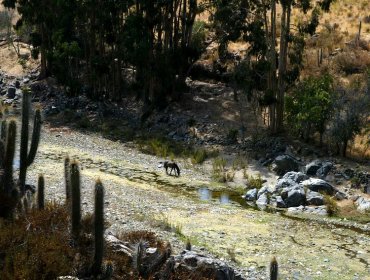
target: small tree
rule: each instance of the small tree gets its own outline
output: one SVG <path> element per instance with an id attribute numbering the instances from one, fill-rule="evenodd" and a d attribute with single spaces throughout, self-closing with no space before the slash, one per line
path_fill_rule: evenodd
<path id="1" fill-rule="evenodd" d="M 330 136 L 336 146 L 337 152 L 338 153 L 345 157 L 348 145 L 348 143 L 354 139 L 356 135 L 360 133 L 362 129 L 366 127 L 370 114 L 370 82 L 365 88 L 357 87 L 353 89 L 341 89 L 337 91 L 341 92 L 334 105 L 335 112 L 330 129 Z"/>
<path id="2" fill-rule="evenodd" d="M 323 138 L 323 134 L 326 130 L 327 124 L 332 114 L 333 102 L 334 102 L 333 79 L 328 73 L 320 77 L 310 77 L 302 81 L 290 95 L 286 97 L 286 118 L 290 127 L 293 128 L 295 133 L 301 136 L 306 140 L 315 132 L 320 133 L 320 144 L 322 144 Z"/>

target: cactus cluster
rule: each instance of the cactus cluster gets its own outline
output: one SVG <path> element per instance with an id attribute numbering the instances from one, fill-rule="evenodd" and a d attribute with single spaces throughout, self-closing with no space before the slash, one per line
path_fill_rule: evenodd
<path id="1" fill-rule="evenodd" d="M 81 228 L 81 195 L 80 174 L 78 162 L 74 160 L 70 161 L 69 157 L 66 157 L 64 163 L 66 195 L 66 205 L 70 208 L 71 214 L 71 230 L 72 236 L 75 241 L 79 240 Z M 98 178 L 95 185 L 94 226 L 94 258 L 92 266 L 92 273 L 96 276 L 102 274 L 102 264 L 104 252 L 104 186 Z"/>
<path id="2" fill-rule="evenodd" d="M 23 195 L 25 191 L 25 185 L 27 169 L 33 162 L 37 151 L 40 138 L 41 126 L 41 113 L 40 109 L 36 109 L 35 111 L 33 129 L 30 147 L 28 151 L 29 130 L 30 108 L 30 91 L 26 89 L 23 90 L 22 113 L 22 122 L 20 150 L 20 163 L 19 178 L 20 190 Z"/>
<path id="3" fill-rule="evenodd" d="M 20 161 L 19 184 L 16 184 L 13 178 L 13 166 L 17 128 L 16 121 L 3 119 L 1 123 L 0 152 L 0 217 L 11 219 L 14 216 L 17 206 L 21 208 L 22 205 L 29 205 L 29 201 L 24 201 L 28 198 L 25 195 L 25 186 L 27 167 L 31 165 L 35 158 L 40 138 L 41 126 L 41 113 L 40 109 L 36 109 L 34 119 L 34 123 L 31 143 L 29 153 L 28 150 L 28 130 L 30 114 L 30 94 L 29 90 L 23 89 L 22 116 L 22 125 L 20 141 L 21 142 L 20 151 Z M 3 112 L 0 117 L 3 117 Z"/>

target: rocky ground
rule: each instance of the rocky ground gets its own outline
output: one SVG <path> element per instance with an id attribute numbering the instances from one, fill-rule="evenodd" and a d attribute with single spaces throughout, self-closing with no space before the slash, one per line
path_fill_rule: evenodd
<path id="1" fill-rule="evenodd" d="M 280 275 L 284 279 L 370 279 L 369 223 L 361 224 L 345 220 L 331 219 L 308 213 L 304 216 L 290 216 L 290 212 L 304 212 L 306 206 L 289 198 L 289 192 L 293 191 L 293 198 L 304 201 L 308 195 L 301 183 L 310 179 L 305 177 L 300 180 L 294 177 L 278 178 L 289 171 L 303 171 L 314 174 L 303 175 L 313 178 L 319 177 L 333 188 L 330 193 L 343 194 L 344 201 L 357 201 L 359 197 L 366 201 L 370 197 L 364 192 L 368 182 L 368 167 L 324 156 L 322 152 L 309 146 L 278 138 L 257 138 L 247 137 L 242 141 L 232 143 L 227 131 L 237 129 L 240 134 L 257 130 L 252 121 L 240 126 L 242 118 L 235 108 L 231 89 L 222 84 L 208 84 L 200 82 L 192 82 L 193 91 L 183 107 L 178 106 L 150 118 L 144 129 L 150 132 L 164 131 L 173 140 L 211 148 L 218 148 L 230 166 L 236 157 L 241 155 L 249 160 L 245 169 L 248 174 L 260 173 L 266 182 L 260 196 L 264 196 L 266 207 L 269 203 L 275 207 L 279 196 L 285 204 L 294 202 L 288 212 L 264 212 L 249 207 L 233 196 L 236 189 L 247 184 L 242 175 L 242 170 L 235 172 L 235 182 L 227 184 L 216 184 L 211 175 L 212 159 L 199 166 L 194 166 L 186 160 L 178 159 L 182 172 L 179 178 L 166 175 L 159 162 L 164 159 L 140 153 L 132 142 L 106 139 L 95 133 L 78 131 L 70 127 L 55 123 L 65 110 L 73 110 L 79 122 L 87 116 L 89 123 L 104 117 L 119 118 L 136 130 L 140 125 L 140 114 L 136 111 L 137 105 L 131 100 L 126 101 L 128 110 L 123 110 L 124 104 L 114 104 L 107 101 L 92 102 L 83 97 L 67 99 L 63 93 L 52 81 L 32 82 L 37 73 L 17 79 L 4 75 L 3 94 L 5 103 L 19 109 L 19 87 L 23 84 L 30 85 L 34 93 L 33 102 L 42 102 L 46 119 L 55 121 L 45 125 L 37 158 L 28 175 L 28 181 L 35 184 L 38 172 L 45 175 L 47 200 L 64 200 L 64 188 L 63 159 L 67 155 L 80 161 L 83 177 L 82 182 L 83 204 L 85 212 L 91 212 L 94 181 L 100 177 L 106 189 L 106 217 L 110 224 L 109 231 L 116 234 L 122 231 L 145 229 L 155 231 L 161 238 L 170 241 L 177 254 L 185 247 L 184 240 L 190 237 L 195 251 L 213 254 L 237 269 L 246 279 L 268 279 L 267 269 L 271 256 L 276 256 L 280 265 Z M 279 156 L 293 157 L 295 165 L 283 170 L 275 167 Z M 317 173 L 328 161 L 332 168 L 323 176 Z M 319 201 L 317 189 L 310 189 L 314 201 Z M 326 212 L 326 207 L 317 206 L 318 212 Z M 189 120 L 194 120 L 195 124 L 189 127 Z M 279 188 L 279 183 L 289 189 Z M 259 199 L 257 193 L 252 200 Z M 316 163 L 311 161 L 320 158 Z"/>

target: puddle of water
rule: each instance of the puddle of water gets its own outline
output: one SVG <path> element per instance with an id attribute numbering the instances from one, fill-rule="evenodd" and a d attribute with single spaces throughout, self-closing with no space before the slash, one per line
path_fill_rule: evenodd
<path id="1" fill-rule="evenodd" d="M 230 194 L 225 192 L 220 192 L 209 190 L 208 188 L 204 187 L 198 189 L 198 195 L 199 199 L 207 201 L 214 200 L 212 199 L 217 200 L 222 204 L 229 204 L 232 202 L 230 196 Z"/>

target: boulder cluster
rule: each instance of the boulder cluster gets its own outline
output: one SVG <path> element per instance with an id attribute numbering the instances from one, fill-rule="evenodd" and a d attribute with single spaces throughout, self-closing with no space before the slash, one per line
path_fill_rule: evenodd
<path id="1" fill-rule="evenodd" d="M 247 201 L 256 203 L 258 207 L 263 209 L 269 206 L 280 208 L 289 208 L 289 211 L 303 211 L 313 213 L 327 215 L 325 204 L 325 196 L 333 196 L 338 200 L 348 199 L 347 195 L 336 188 L 324 179 L 333 168 L 334 164 L 332 162 L 315 160 L 302 168 L 302 164 L 292 156 L 288 155 L 280 155 L 275 158 L 271 165 L 272 170 L 280 176 L 275 186 L 264 186 L 259 189 L 256 188 L 248 190 L 244 197 Z"/>

